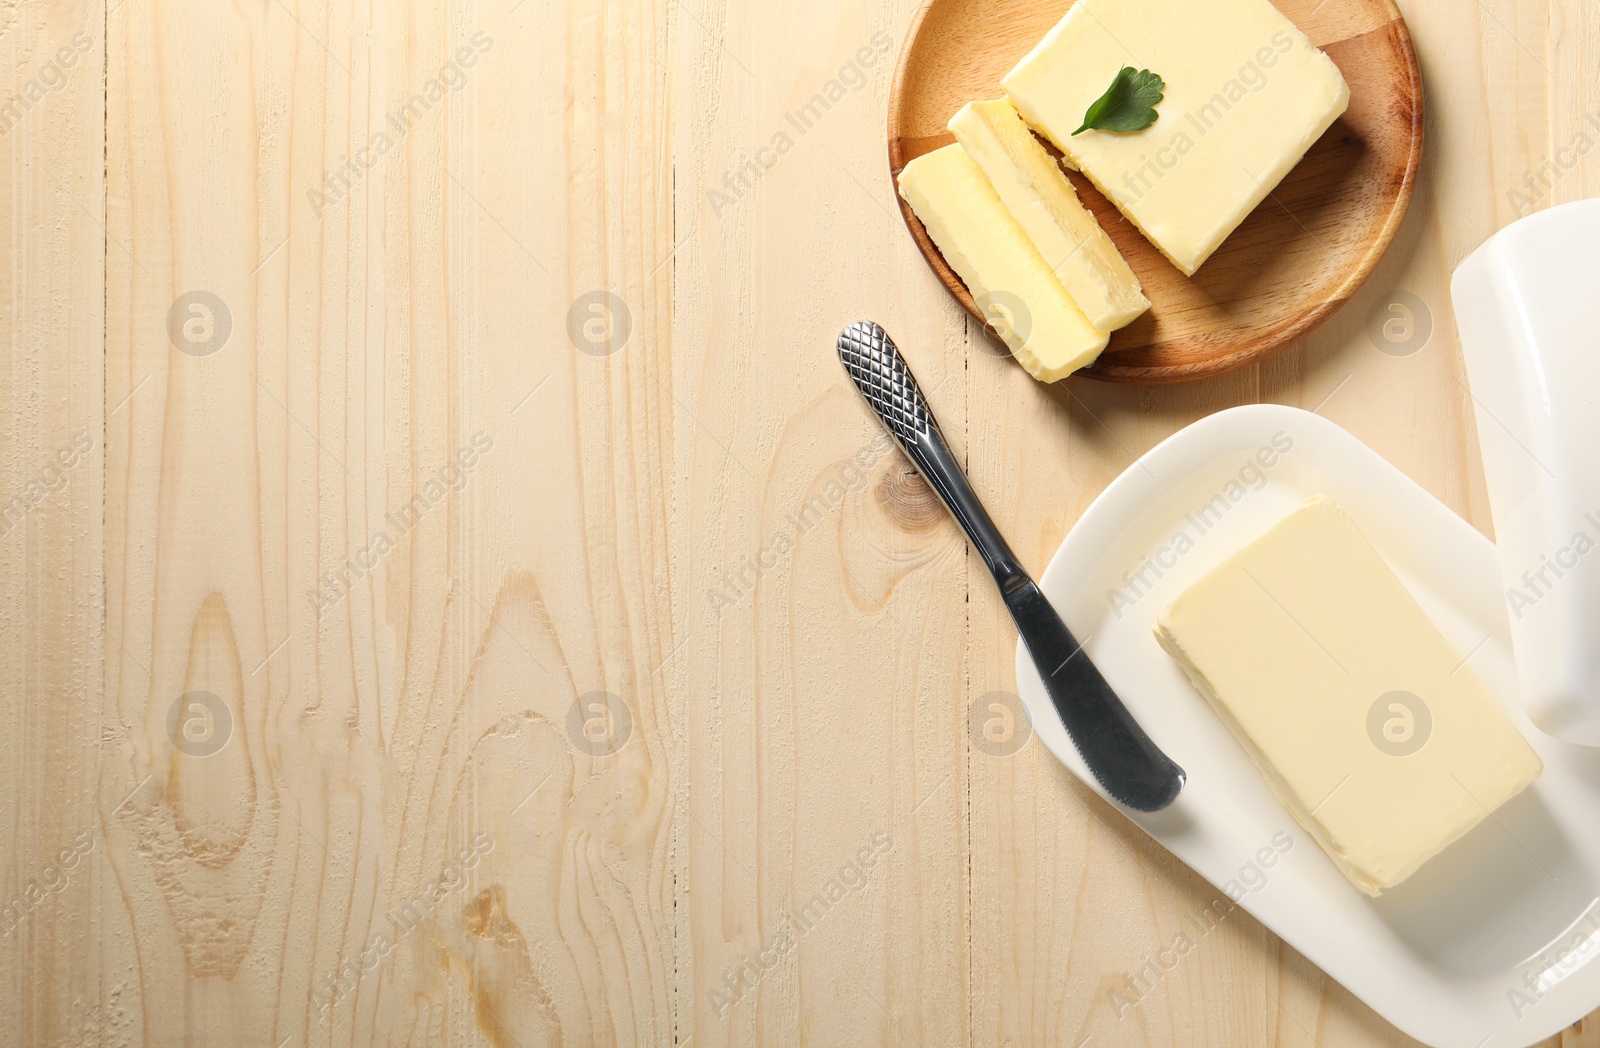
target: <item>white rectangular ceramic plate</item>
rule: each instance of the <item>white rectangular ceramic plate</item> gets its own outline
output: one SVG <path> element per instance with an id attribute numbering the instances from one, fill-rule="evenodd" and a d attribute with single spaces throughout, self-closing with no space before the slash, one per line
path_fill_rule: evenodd
<path id="1" fill-rule="evenodd" d="M 1561 742 L 1537 731 L 1519 706 L 1499 569 L 1492 543 L 1353 436 L 1320 416 L 1281 405 L 1251 405 L 1208 416 L 1152 449 L 1107 488 L 1068 535 L 1042 578 L 1043 589 L 1145 729 L 1189 774 L 1186 786 L 1173 807 L 1153 815 L 1124 812 L 1146 832 L 1402 1031 L 1436 1048 L 1520 1048 L 1543 1039 L 1599 1007 L 1600 1003 L 1600 751 Z M 1374 900 L 1353 888 L 1274 796 L 1244 751 L 1155 640 L 1152 625 L 1158 611 L 1197 577 L 1316 493 L 1330 496 L 1344 507 L 1541 755 L 1547 769 L 1534 785 L 1395 889 Z M 1077 777 L 1102 794 L 1074 750 L 1025 651 L 1018 647 L 1017 674 L 1020 694 L 1040 739 Z M 1280 831 L 1294 842 L 1285 853 L 1272 847 Z"/>

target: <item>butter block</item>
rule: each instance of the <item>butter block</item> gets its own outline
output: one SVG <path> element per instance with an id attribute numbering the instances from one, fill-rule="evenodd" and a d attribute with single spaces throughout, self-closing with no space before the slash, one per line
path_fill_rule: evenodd
<path id="1" fill-rule="evenodd" d="M 1028 239 L 975 162 L 959 144 L 952 144 L 914 159 L 903 168 L 898 180 L 899 189 L 945 258 L 981 307 L 987 305 L 1003 320 L 995 324 L 1015 357 L 1035 379 L 1054 382 L 1093 361 L 1108 342 L 1108 333 L 1093 326 Z"/>
<path id="2" fill-rule="evenodd" d="M 1127 325 L 1150 307 L 1137 278 L 1093 215 L 1081 203 L 1074 188 L 1007 99 L 968 102 L 949 122 L 949 129 L 990 181 L 1000 199 L 1093 326 L 1110 332 Z"/>
<path id="3" fill-rule="evenodd" d="M 1283 803 L 1357 888 L 1373 897 L 1398 884 L 1532 782 L 1542 771 L 1541 760 L 1348 516 L 1333 501 L 1316 497 L 1188 588 L 1158 619 L 1156 635 L 1248 752 Z"/>
<path id="4" fill-rule="evenodd" d="M 1192 276 L 1232 231 L 1270 193 L 1347 106 L 1350 90 L 1335 64 L 1267 0 L 1078 0 L 1046 37 L 1001 81 L 1007 96 L 1030 124 L 1042 132 L 1185 274 Z M 1086 131 L 1074 136 L 1089 106 L 1106 91 L 1121 66 L 1151 69 L 1167 83 L 1154 125 L 1137 132 Z"/>

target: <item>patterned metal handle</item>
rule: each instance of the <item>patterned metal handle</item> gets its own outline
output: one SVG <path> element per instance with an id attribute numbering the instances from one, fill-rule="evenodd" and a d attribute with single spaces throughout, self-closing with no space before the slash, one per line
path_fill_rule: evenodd
<path id="1" fill-rule="evenodd" d="M 1089 771 L 1113 799 L 1137 811 L 1155 812 L 1171 804 L 1184 786 L 1185 772 L 1153 743 L 1100 673 L 1005 542 L 952 455 L 915 380 L 893 342 L 879 325 L 865 320 L 848 326 L 838 338 L 838 352 L 847 372 L 881 421 L 957 520 L 990 569 L 1062 723 Z"/>
<path id="2" fill-rule="evenodd" d="M 912 443 L 937 426 L 915 379 L 910 372 L 897 348 L 882 327 L 870 321 L 858 321 L 846 328 L 839 337 L 838 348 L 841 360 L 860 391 L 896 439 L 903 444 Z"/>
<path id="3" fill-rule="evenodd" d="M 915 379 L 898 350 L 882 327 L 870 321 L 857 321 L 839 335 L 838 352 L 848 374 L 893 437 L 967 533 L 1005 594 L 1029 578 L 980 502 L 945 441 Z"/>

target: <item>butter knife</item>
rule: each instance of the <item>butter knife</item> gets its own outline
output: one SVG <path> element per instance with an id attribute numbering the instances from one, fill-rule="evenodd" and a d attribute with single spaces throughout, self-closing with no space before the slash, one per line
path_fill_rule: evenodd
<path id="1" fill-rule="evenodd" d="M 1149 738 L 1089 658 L 1006 543 L 974 492 L 943 438 L 917 384 L 896 347 L 881 325 L 861 320 L 847 327 L 838 338 L 838 353 L 847 373 L 906 456 L 912 461 L 962 528 L 989 568 L 1067 733 L 1093 776 L 1113 799 L 1135 811 L 1156 812 L 1173 803 L 1185 782 L 1185 772 Z"/>

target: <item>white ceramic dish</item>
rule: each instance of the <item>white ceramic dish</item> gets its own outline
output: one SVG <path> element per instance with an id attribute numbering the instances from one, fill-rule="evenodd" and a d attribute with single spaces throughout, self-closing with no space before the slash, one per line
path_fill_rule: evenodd
<path id="1" fill-rule="evenodd" d="M 1250 405 L 1208 416 L 1155 447 L 1107 488 L 1069 534 L 1041 580 L 1044 590 L 1146 730 L 1189 773 L 1186 787 L 1171 809 L 1152 815 L 1127 814 L 1146 832 L 1289 943 L 1402 1031 L 1436 1048 L 1520 1048 L 1550 1036 L 1600 1003 L 1600 752 L 1557 740 L 1535 729 L 1519 703 L 1499 566 L 1492 543 L 1342 428 L 1311 413 L 1278 405 Z M 1328 494 L 1346 509 L 1543 757 L 1547 771 L 1534 785 L 1384 898 L 1370 899 L 1353 888 L 1276 799 L 1239 745 L 1156 642 L 1151 625 L 1158 609 L 1205 571 L 1313 494 Z M 1041 741 L 1080 779 L 1099 792 L 1063 730 L 1029 658 L 1018 648 L 1018 689 Z M 1293 842 L 1285 852 L 1272 844 L 1280 832 Z"/>

